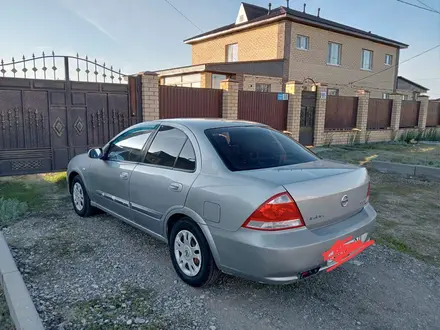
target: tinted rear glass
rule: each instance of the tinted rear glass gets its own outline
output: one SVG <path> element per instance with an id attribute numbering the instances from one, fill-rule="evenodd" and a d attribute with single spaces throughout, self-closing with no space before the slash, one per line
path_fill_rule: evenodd
<path id="1" fill-rule="evenodd" d="M 206 130 L 205 133 L 212 144 L 227 167 L 232 171 L 250 170 L 298 164 L 314 161 L 319 158 L 302 146 L 283 134 L 277 131 L 268 128 L 255 126 L 248 126 L 244 127 L 225 127 Z"/>

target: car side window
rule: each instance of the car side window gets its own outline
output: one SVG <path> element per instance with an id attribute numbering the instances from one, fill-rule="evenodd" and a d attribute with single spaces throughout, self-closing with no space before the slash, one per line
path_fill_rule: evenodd
<path id="1" fill-rule="evenodd" d="M 144 161 L 147 164 L 151 164 L 163 166 L 173 168 L 175 164 L 177 157 L 181 151 L 188 137 L 180 130 L 176 128 L 168 126 L 161 126 L 149 148 Z"/>
<path id="2" fill-rule="evenodd" d="M 175 164 L 174 168 L 179 169 L 191 171 L 195 171 L 196 164 L 195 153 L 192 144 L 188 138 L 187 139 L 179 155 Z"/>
<path id="3" fill-rule="evenodd" d="M 115 139 L 111 144 L 108 150 L 107 157 L 108 160 L 117 161 L 126 161 L 137 162 L 141 161 L 142 155 L 142 151 L 143 147 L 151 134 L 154 131 L 155 127 L 140 127 L 126 132 Z"/>

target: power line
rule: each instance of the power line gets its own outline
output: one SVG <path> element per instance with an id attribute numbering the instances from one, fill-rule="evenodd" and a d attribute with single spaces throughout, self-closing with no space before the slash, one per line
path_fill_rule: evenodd
<path id="1" fill-rule="evenodd" d="M 389 70 L 398 66 L 413 59 L 425 54 L 435 49 L 440 47 L 440 44 L 437 45 L 416 55 L 410 58 L 392 66 L 390 66 L 380 71 L 367 76 L 363 78 L 359 79 L 355 81 L 350 82 L 348 85 L 353 84 L 360 81 L 364 80 L 370 77 L 374 76 L 383 72 Z"/>
<path id="2" fill-rule="evenodd" d="M 190 19 L 181 11 L 177 8 L 168 0 L 163 0 L 175 10 L 188 21 L 201 32 L 203 32 L 203 30 Z"/>
<path id="3" fill-rule="evenodd" d="M 414 7 L 425 10 L 430 12 L 434 12 L 435 13 L 440 14 L 440 12 L 429 7 L 430 8 L 420 6 L 412 3 L 401 0 L 397 0 L 397 1 Z"/>
<path id="4" fill-rule="evenodd" d="M 417 0 L 417 2 L 418 2 L 424 6 L 432 10 L 437 11 L 437 10 L 421 1 L 422 0 Z"/>

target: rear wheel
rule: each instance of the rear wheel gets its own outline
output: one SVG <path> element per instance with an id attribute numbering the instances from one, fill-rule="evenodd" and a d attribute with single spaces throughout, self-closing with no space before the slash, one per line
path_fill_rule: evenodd
<path id="1" fill-rule="evenodd" d="M 95 212 L 95 208 L 91 206 L 89 197 L 86 190 L 81 178 L 77 174 L 72 181 L 71 191 L 72 201 L 73 206 L 75 211 L 79 216 L 83 217 L 87 217 L 91 215 Z"/>
<path id="2" fill-rule="evenodd" d="M 175 271 L 184 282 L 194 287 L 198 287 L 207 286 L 215 282 L 220 273 L 216 265 L 205 237 L 199 227 L 189 218 L 185 217 L 178 221 L 172 228 L 169 239 L 169 244 L 170 254 Z"/>

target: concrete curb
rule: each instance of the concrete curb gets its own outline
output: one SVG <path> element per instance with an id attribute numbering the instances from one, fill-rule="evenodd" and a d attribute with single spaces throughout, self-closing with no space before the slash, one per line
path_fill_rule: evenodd
<path id="1" fill-rule="evenodd" d="M 374 161 L 373 159 L 372 164 L 373 168 L 381 172 L 388 173 L 394 173 L 412 176 L 420 176 L 438 179 L 440 179 L 440 168 L 419 165 L 415 165 L 396 163 L 380 161 Z"/>
<path id="2" fill-rule="evenodd" d="M 9 309 L 11 317 L 16 329 L 21 330 L 44 330 L 44 328 L 21 275 L 17 268 L 7 243 L 2 233 L 0 231 L 0 280 Z"/>

